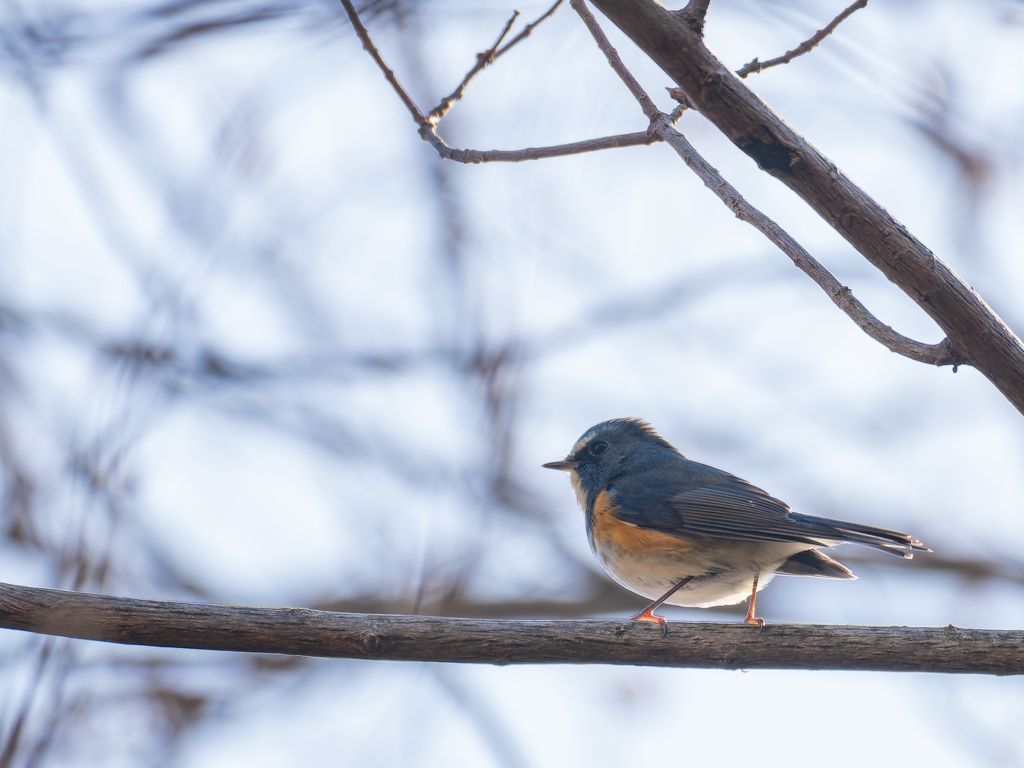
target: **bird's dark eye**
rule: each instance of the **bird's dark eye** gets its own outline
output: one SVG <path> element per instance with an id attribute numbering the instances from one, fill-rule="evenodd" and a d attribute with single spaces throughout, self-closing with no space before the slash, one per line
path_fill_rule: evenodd
<path id="1" fill-rule="evenodd" d="M 608 443 L 604 441 L 599 441 L 591 445 L 590 450 L 592 454 L 597 455 L 603 454 L 608 448 Z"/>

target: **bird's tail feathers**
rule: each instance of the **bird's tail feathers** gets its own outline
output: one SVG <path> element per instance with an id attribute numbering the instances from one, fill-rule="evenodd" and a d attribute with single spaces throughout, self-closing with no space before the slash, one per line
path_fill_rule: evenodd
<path id="1" fill-rule="evenodd" d="M 916 539 L 905 533 L 864 525 L 806 515 L 802 515 L 806 522 L 823 527 L 832 529 L 841 535 L 837 539 L 843 542 L 860 544 L 884 551 L 906 559 L 912 559 L 914 551 L 931 552 L 931 550 Z"/>

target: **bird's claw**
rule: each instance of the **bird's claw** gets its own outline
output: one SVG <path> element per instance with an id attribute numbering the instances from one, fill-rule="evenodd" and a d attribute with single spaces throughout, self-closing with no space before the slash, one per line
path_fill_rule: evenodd
<path id="1" fill-rule="evenodd" d="M 657 624 L 661 626 L 663 639 L 667 634 L 667 622 L 665 618 L 654 615 L 652 609 L 648 607 L 636 615 L 629 617 L 629 621 L 639 621 Z"/>

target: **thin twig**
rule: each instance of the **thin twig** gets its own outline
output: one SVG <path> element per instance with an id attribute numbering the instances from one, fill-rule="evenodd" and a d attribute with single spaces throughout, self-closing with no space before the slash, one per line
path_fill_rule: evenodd
<path id="1" fill-rule="evenodd" d="M 658 141 L 649 131 L 607 137 L 555 146 L 517 150 L 463 150 L 450 147 L 438 135 L 434 124 L 438 118 L 427 119 L 401 85 L 394 73 L 386 64 L 359 18 L 350 0 L 341 0 L 365 49 L 375 61 L 387 80 L 406 106 L 419 126 L 419 132 L 441 158 L 467 164 L 474 164 L 490 162 L 517 162 L 578 154 L 606 149 L 645 145 Z M 498 57 L 532 32 L 535 27 L 553 13 L 563 0 L 558 0 L 546 13 L 527 26 L 511 41 L 495 53 L 492 60 Z M 512 21 L 499 38 L 499 42 L 503 39 Z"/>
<path id="2" fill-rule="evenodd" d="M 378 50 L 373 43 L 368 32 L 361 22 L 357 13 L 350 0 L 340 0 L 343 5 L 358 36 L 363 45 L 363 49 L 369 53 L 395 91 L 409 110 L 414 120 L 421 129 L 430 128 L 430 124 L 412 99 L 404 89 L 391 69 L 387 66 Z"/>
<path id="3" fill-rule="evenodd" d="M 952 347 L 947 338 L 935 345 L 921 343 L 904 336 L 880 321 L 823 265 L 819 262 L 790 235 L 770 218 L 753 206 L 703 158 L 676 128 L 666 124 L 659 134 L 677 152 L 687 165 L 733 212 L 740 220 L 750 224 L 763 234 L 792 260 L 794 264 L 822 288 L 832 301 L 866 333 L 891 351 L 917 361 L 935 365 L 956 365 L 964 360 Z"/>
<path id="4" fill-rule="evenodd" d="M 556 0 L 556 2 L 543 14 L 534 21 L 526 25 L 520 33 L 496 53 L 495 58 L 498 58 L 520 42 L 530 36 L 533 30 L 542 22 L 554 14 L 554 13 L 564 0 Z"/>
<path id="5" fill-rule="evenodd" d="M 832 273 L 813 257 L 793 238 L 772 220 L 753 206 L 706 161 L 672 125 L 671 117 L 652 109 L 650 99 L 628 71 L 583 0 L 571 0 L 571 5 L 581 17 L 612 66 L 638 101 L 645 114 L 652 119 L 651 132 L 671 146 L 698 176 L 734 213 L 739 219 L 752 225 L 791 258 L 795 265 L 811 277 L 844 312 L 866 333 L 892 351 L 917 361 L 938 365 L 958 364 L 964 361 L 947 339 L 935 345 L 924 344 L 905 337 L 875 318 Z M 685 96 L 680 90 L 678 98 Z"/>
<path id="6" fill-rule="evenodd" d="M 570 5 L 581 17 L 592 33 L 599 48 L 605 55 L 610 65 L 639 103 L 647 119 L 653 120 L 661 113 L 636 79 L 623 63 L 617 52 L 601 29 L 597 21 L 583 0 L 570 0 Z"/>
<path id="7" fill-rule="evenodd" d="M 667 117 L 669 124 L 675 125 L 681 117 L 684 112 L 689 108 L 686 103 L 680 102 Z"/>
<path id="8" fill-rule="evenodd" d="M 587 663 L 726 669 L 810 669 L 904 671 L 1009 675 L 1024 674 L 1024 632 L 1019 630 L 803 625 L 768 625 L 761 634 L 742 624 L 671 622 L 666 638 L 650 624 L 623 620 L 519 621 L 324 612 L 301 608 L 261 608 L 143 600 L 0 584 L 0 627 L 59 636 L 133 645 L 374 660 L 504 664 Z"/>
<path id="9" fill-rule="evenodd" d="M 543 14 L 534 21 L 528 24 L 507 44 L 503 47 L 499 47 L 520 14 L 517 9 L 508 21 L 492 47 L 485 51 L 477 54 L 477 62 L 470 70 L 456 89 L 442 100 L 428 115 L 428 120 L 435 125 L 442 119 L 454 103 L 462 98 L 469 83 L 479 72 L 491 64 L 518 43 L 530 35 L 535 27 L 553 14 L 564 0 L 557 0 L 554 4 Z"/>
<path id="10" fill-rule="evenodd" d="M 624 134 L 560 145 L 518 150 L 465 150 L 449 148 L 438 138 L 438 144 L 435 148 L 441 158 L 467 164 L 475 164 L 491 162 L 518 162 L 581 154 L 595 151 L 653 144 L 662 140 L 649 130 L 628 134 Z"/>
<path id="11" fill-rule="evenodd" d="M 520 14 L 516 9 L 505 25 L 494 44 L 484 52 L 477 54 L 477 61 L 454 91 L 443 99 L 428 115 L 428 120 L 435 124 L 442 118 L 456 101 L 462 98 L 469 83 L 476 74 L 495 61 L 497 50 Z"/>
<path id="12" fill-rule="evenodd" d="M 869 0 L 857 0 L 839 14 L 827 25 L 794 49 L 787 52 L 781 56 L 762 63 L 756 57 L 735 73 L 740 77 L 745 78 L 752 73 L 758 73 L 768 68 L 787 63 L 799 56 L 808 53 L 819 44 L 839 26 L 842 22 L 856 11 L 866 6 Z"/>

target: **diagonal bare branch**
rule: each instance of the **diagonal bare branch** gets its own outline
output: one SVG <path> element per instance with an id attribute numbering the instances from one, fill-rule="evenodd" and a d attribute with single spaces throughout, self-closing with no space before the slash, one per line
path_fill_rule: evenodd
<path id="1" fill-rule="evenodd" d="M 691 170 L 742 220 L 754 226 L 790 258 L 795 264 L 820 286 L 838 307 L 842 310 L 866 333 L 892 351 L 917 361 L 937 365 L 956 365 L 964 361 L 947 339 L 935 345 L 923 344 L 900 334 L 874 317 L 831 272 L 806 251 L 799 243 L 776 223 L 752 205 L 708 163 L 672 125 L 673 119 L 655 109 L 650 99 L 625 66 L 583 0 L 571 0 L 571 4 L 587 26 L 615 72 L 620 76 L 652 122 L 651 131 L 675 150 Z"/>
<path id="2" fill-rule="evenodd" d="M 583 0 L 570 0 L 570 5 L 581 17 L 594 37 L 599 49 L 604 53 L 609 64 L 624 83 L 630 92 L 638 102 L 646 117 L 651 120 L 656 119 L 661 113 L 637 80 L 625 66 L 614 48 Z"/>
<path id="3" fill-rule="evenodd" d="M 440 121 L 455 102 L 463 97 L 469 83 L 475 75 L 494 62 L 499 47 L 520 14 L 516 9 L 505 25 L 494 44 L 487 50 L 477 54 L 477 61 L 453 92 L 442 99 L 440 103 L 428 114 L 428 120 L 434 124 Z"/>
<path id="4" fill-rule="evenodd" d="M 593 0 L 594 4 L 660 66 L 685 93 L 688 102 L 765 171 L 795 192 L 839 234 L 937 323 L 967 363 L 977 369 L 1024 415 L 1024 343 L 970 286 L 889 213 L 773 111 L 710 51 L 699 34 L 656 0 Z"/>
<path id="5" fill-rule="evenodd" d="M 811 51 L 838 27 L 842 22 L 856 11 L 866 6 L 869 0 L 857 0 L 839 14 L 825 27 L 817 32 L 811 37 L 783 55 L 765 62 L 761 62 L 756 57 L 736 72 L 739 77 L 744 78 L 753 73 L 758 73 L 768 68 L 788 63 L 794 59 Z"/>
<path id="6" fill-rule="evenodd" d="M 873 316 L 859 300 L 854 297 L 850 288 L 844 285 L 797 241 L 775 222 L 751 204 L 698 153 L 683 135 L 670 125 L 665 125 L 658 133 L 680 156 L 691 170 L 699 176 L 705 185 L 721 199 L 740 220 L 752 225 L 781 250 L 828 295 L 830 299 L 866 333 L 891 351 L 919 362 L 935 365 L 957 365 L 966 362 L 947 338 L 935 345 L 919 342 L 902 335 Z"/>
<path id="7" fill-rule="evenodd" d="M 387 66 L 378 50 L 371 40 L 368 32 L 361 22 L 357 13 L 350 0 L 341 0 L 353 27 L 362 43 L 363 49 L 367 51 L 381 70 L 387 80 L 409 110 L 414 120 L 421 129 L 432 127 L 413 100 L 408 94 L 398 80 L 394 72 Z"/>

